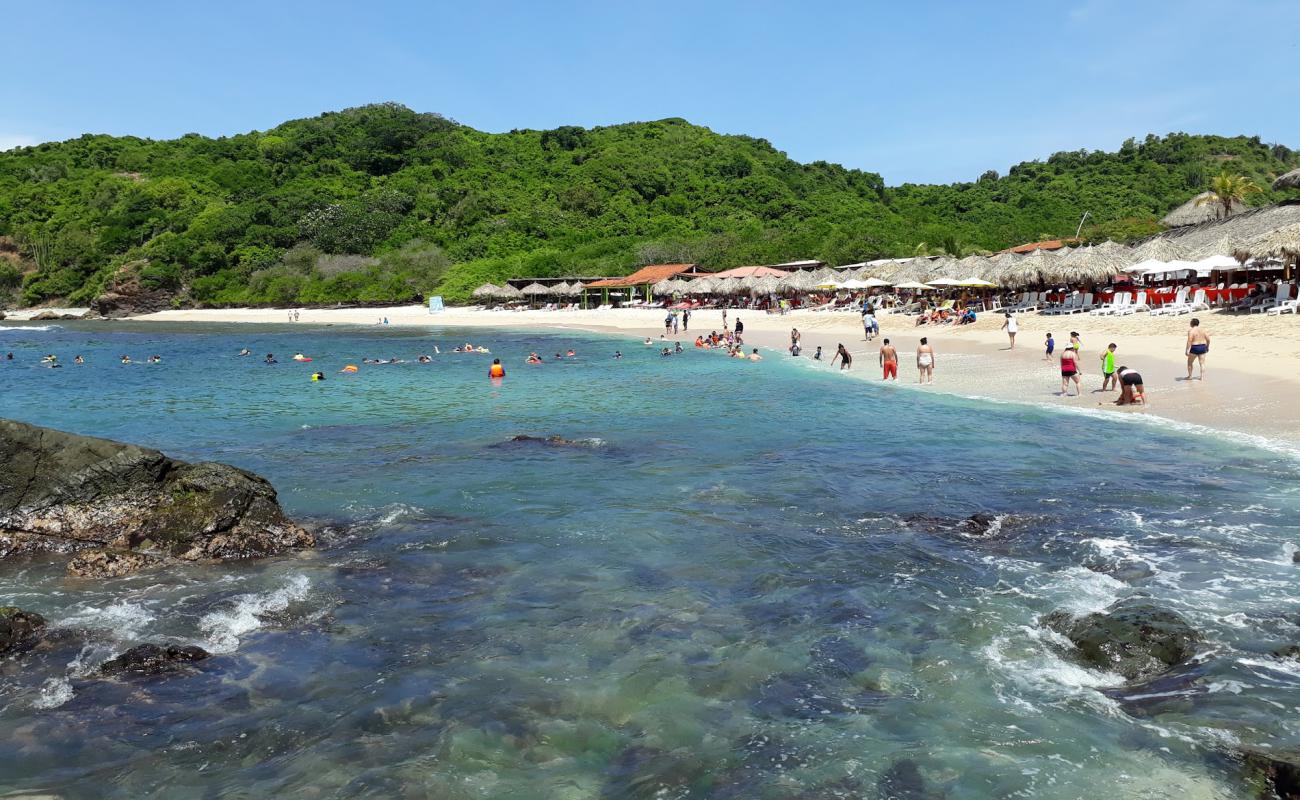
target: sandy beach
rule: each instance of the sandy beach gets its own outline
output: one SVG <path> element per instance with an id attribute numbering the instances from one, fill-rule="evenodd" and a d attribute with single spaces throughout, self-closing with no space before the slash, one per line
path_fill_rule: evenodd
<path id="1" fill-rule="evenodd" d="M 1289 448 L 1300 444 L 1300 406 L 1293 401 L 1300 387 L 1300 327 L 1295 316 L 1198 314 L 1213 339 L 1206 380 L 1187 381 L 1183 345 L 1190 317 L 1150 317 L 1144 314 L 1118 318 L 1082 315 L 1048 317 L 1033 313 L 1020 315 L 1016 349 L 1009 349 L 1000 314 L 985 313 L 971 326 L 916 327 L 914 317 L 880 315 L 881 336 L 890 338 L 901 354 L 899 387 L 1011 402 L 1122 414 L 1141 414 L 1210 429 L 1247 434 L 1262 444 Z M 433 315 L 422 305 L 383 308 L 301 310 L 298 324 L 376 325 L 384 317 L 394 326 L 570 329 L 628 335 L 630 348 L 648 336 L 658 341 L 663 332 L 663 309 L 625 309 L 594 311 L 493 311 L 457 307 Z M 879 382 L 878 351 L 880 340 L 865 342 L 858 313 L 804 311 L 780 315 L 729 309 L 728 322 L 743 319 L 745 343 L 763 348 L 768 357 L 786 357 L 791 327 L 802 331 L 805 359 L 821 344 L 827 361 L 842 341 L 855 357 L 849 377 Z M 1150 405 L 1144 409 L 1115 408 L 1113 392 L 1101 393 L 1100 354 L 1111 341 L 1117 345 L 1117 363 L 1137 369 L 1144 377 Z M 1083 396 L 1061 397 L 1058 364 L 1044 359 L 1043 340 L 1050 330 L 1060 349 L 1074 330 L 1082 335 Z M 135 319 L 161 322 L 288 323 L 285 309 L 168 310 Z M 915 350 L 919 337 L 928 335 L 938 354 L 934 386 L 916 387 Z M 691 334 L 722 328 L 721 310 L 707 309 L 692 313 Z M 670 339 L 689 346 L 694 337 L 683 332 Z"/>

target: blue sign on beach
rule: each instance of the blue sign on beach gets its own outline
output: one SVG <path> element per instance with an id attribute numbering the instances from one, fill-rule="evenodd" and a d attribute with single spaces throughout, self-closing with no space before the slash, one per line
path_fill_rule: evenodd
<path id="1" fill-rule="evenodd" d="M 429 299 L 429 313 L 441 313 L 444 309 L 443 297 L 439 296 L 434 296 Z"/>

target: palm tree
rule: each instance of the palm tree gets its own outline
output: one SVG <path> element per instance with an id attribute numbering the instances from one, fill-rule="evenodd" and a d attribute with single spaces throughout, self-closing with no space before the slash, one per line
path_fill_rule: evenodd
<path id="1" fill-rule="evenodd" d="M 1246 176 L 1232 175 L 1225 172 L 1213 178 L 1210 185 L 1210 192 L 1196 200 L 1197 207 L 1211 202 L 1221 206 L 1221 217 L 1226 217 L 1231 214 L 1233 204 L 1244 202 L 1245 196 L 1254 193 L 1258 193 L 1263 190 Z"/>

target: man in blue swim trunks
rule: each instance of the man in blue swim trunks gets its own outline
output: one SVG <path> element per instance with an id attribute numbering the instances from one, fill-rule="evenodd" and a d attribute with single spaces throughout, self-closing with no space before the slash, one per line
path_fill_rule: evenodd
<path id="1" fill-rule="evenodd" d="M 1195 363 L 1199 362 L 1200 368 L 1198 379 L 1203 380 L 1204 376 L 1204 366 L 1205 358 L 1208 353 L 1210 344 L 1210 337 L 1206 331 L 1200 327 L 1199 319 L 1193 318 L 1190 323 L 1190 327 L 1186 342 L 1185 353 L 1187 357 L 1187 380 L 1192 380 L 1193 367 Z"/>

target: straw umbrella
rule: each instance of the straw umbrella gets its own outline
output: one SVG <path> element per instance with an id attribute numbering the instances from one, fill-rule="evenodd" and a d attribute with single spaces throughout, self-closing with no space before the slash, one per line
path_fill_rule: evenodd
<path id="1" fill-rule="evenodd" d="M 1131 264 L 1151 260 L 1168 262 L 1183 259 L 1190 255 L 1182 244 L 1176 243 L 1170 238 L 1162 236 L 1147 241 L 1132 250 L 1131 257 Z"/>
<path id="2" fill-rule="evenodd" d="M 1266 256 L 1281 259 L 1284 264 L 1284 280 L 1290 280 L 1293 269 L 1300 257 L 1300 222 L 1271 231 L 1255 239 L 1243 247 L 1256 257 Z"/>
<path id="3" fill-rule="evenodd" d="M 689 283 L 688 291 L 693 294 L 714 294 L 714 280 L 707 278 L 700 278 L 694 280 Z"/>
<path id="4" fill-rule="evenodd" d="M 562 281 L 562 282 L 551 287 L 550 288 L 550 293 L 555 296 L 560 297 L 565 297 L 572 293 L 572 290 L 570 284 Z"/>
<path id="5" fill-rule="evenodd" d="M 1300 189 L 1300 169 L 1296 169 L 1279 176 L 1272 184 L 1272 189 L 1278 191 L 1289 189 Z"/>
<path id="6" fill-rule="evenodd" d="M 472 297 L 476 299 L 489 299 L 498 296 L 501 288 L 490 283 L 486 283 L 476 288 L 472 293 Z"/>
<path id="7" fill-rule="evenodd" d="M 664 279 L 652 285 L 652 294 L 660 296 L 672 294 L 673 288 L 673 281 L 670 279 Z"/>
<path id="8" fill-rule="evenodd" d="M 1040 248 L 1018 258 L 1013 267 L 1009 271 L 1002 283 L 1016 285 L 1028 285 L 1041 283 L 1045 281 L 1053 266 L 1053 259 L 1048 252 Z"/>

